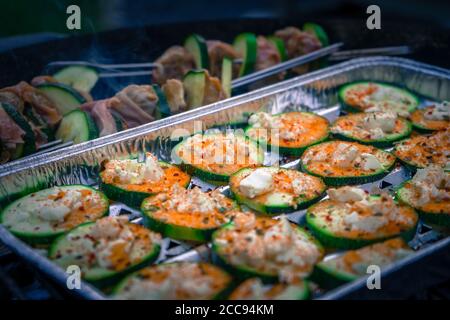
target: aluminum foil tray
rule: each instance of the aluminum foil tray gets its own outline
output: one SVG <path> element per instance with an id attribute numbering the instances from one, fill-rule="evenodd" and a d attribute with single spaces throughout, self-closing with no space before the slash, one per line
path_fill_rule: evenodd
<path id="1" fill-rule="evenodd" d="M 226 124 L 244 122 L 249 114 L 259 110 L 275 113 L 297 110 L 315 111 L 332 121 L 341 113 L 337 98 L 337 86 L 356 80 L 373 80 L 389 82 L 405 87 L 422 96 L 422 106 L 431 101 L 450 100 L 450 71 L 405 59 L 382 57 L 372 57 L 353 60 L 213 104 L 112 135 L 42 155 L 33 156 L 0 166 L 0 202 L 6 203 L 24 194 L 49 186 L 78 183 L 96 186 L 98 182 L 98 171 L 102 161 L 122 155 L 150 151 L 163 160 L 170 161 L 172 147 L 180 138 L 202 130 L 223 130 L 230 127 Z M 381 290 L 367 290 L 365 277 L 329 292 L 313 287 L 313 298 L 326 299 L 405 298 L 421 289 L 449 278 L 450 254 L 450 239 L 447 232 L 420 223 L 417 234 L 410 244 L 416 253 L 382 270 Z M 46 258 L 46 251 L 32 248 L 9 233 L 4 227 L 0 225 L 0 240 L 21 257 L 59 284 L 66 287 L 67 273 Z M 207 261 L 211 260 L 209 244 L 198 246 L 166 238 L 158 262 L 186 260 L 197 261 Z M 389 175 L 377 182 L 366 184 L 361 187 L 373 192 L 382 189 L 390 190 L 410 177 L 410 173 L 399 165 Z M 71 290 L 72 294 L 85 299 L 108 299 L 107 295 L 87 283 L 83 283 L 80 289 Z M 130 220 L 137 223 L 141 221 L 140 213 L 120 203 L 112 203 L 109 215 L 129 215 Z M 298 159 L 280 157 L 276 154 L 266 154 L 266 164 L 278 163 L 282 166 L 296 168 L 300 164 Z M 305 210 L 288 214 L 289 220 L 303 225 Z M 205 191 L 216 187 L 194 177 L 190 186 L 198 185 Z M 228 192 L 227 187 L 220 187 L 224 193 Z M 331 253 L 326 259 L 336 253 Z"/>

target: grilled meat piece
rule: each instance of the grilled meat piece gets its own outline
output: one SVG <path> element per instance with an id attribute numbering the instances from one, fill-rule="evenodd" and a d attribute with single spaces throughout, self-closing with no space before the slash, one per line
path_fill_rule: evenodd
<path id="1" fill-rule="evenodd" d="M 220 78 L 222 70 L 222 62 L 225 57 L 228 57 L 234 60 L 240 57 L 238 53 L 230 44 L 220 41 L 214 40 L 208 40 L 207 43 L 208 52 L 209 60 L 209 71 L 212 76 Z M 239 72 L 239 65 L 233 65 L 233 78 L 237 77 Z"/>
<path id="2" fill-rule="evenodd" d="M 32 106 L 36 113 L 40 115 L 50 127 L 54 127 L 61 120 L 61 116 L 51 100 L 44 94 L 37 89 L 27 83 L 22 81 L 17 85 L 1 89 L 0 93 L 8 92 L 16 95 L 22 100 L 24 104 L 28 104 Z"/>
<path id="3" fill-rule="evenodd" d="M 181 81 L 174 79 L 168 79 L 162 87 L 163 92 L 166 97 L 169 106 L 172 113 L 178 113 L 186 110 L 186 103 L 184 95 L 185 95 L 183 84 Z"/>
<path id="4" fill-rule="evenodd" d="M 6 112 L 3 108 L 0 108 L 0 140 L 3 146 L 10 148 L 15 148 L 16 144 L 24 143 L 23 136 L 25 135 L 25 131 L 21 129 L 21 127 L 15 123 L 15 122 Z"/>
<path id="5" fill-rule="evenodd" d="M 255 67 L 256 71 L 265 69 L 281 62 L 281 57 L 275 45 L 263 36 L 257 36 L 257 58 Z"/>
<path id="6" fill-rule="evenodd" d="M 190 70 L 195 68 L 195 62 L 194 58 L 191 53 L 181 46 L 172 46 L 163 53 L 155 62 L 156 63 L 161 65 L 161 68 L 154 68 L 152 74 L 153 82 L 158 84 L 162 86 L 168 79 L 176 79 L 181 80 L 185 74 Z"/>
<path id="7" fill-rule="evenodd" d="M 203 105 L 205 105 L 213 103 L 221 100 L 226 98 L 226 96 L 225 92 L 224 92 L 220 81 L 219 78 L 210 76 L 208 71 L 206 71 L 204 95 L 203 100 Z"/>
<path id="8" fill-rule="evenodd" d="M 320 42 L 315 35 L 311 33 L 302 31 L 295 27 L 288 27 L 275 32 L 275 35 L 283 40 L 286 50 L 288 58 L 291 59 L 320 49 L 322 46 Z M 303 65 L 305 66 L 300 66 L 293 69 L 296 73 L 303 73 L 309 71 L 309 65 Z"/>
<path id="9" fill-rule="evenodd" d="M 99 131 L 99 136 L 104 136 L 118 132 L 117 131 L 115 121 L 111 113 L 110 106 L 110 99 L 105 99 L 103 100 L 95 101 L 86 103 L 81 106 L 81 109 L 87 112 L 91 115 L 95 122 Z"/>
<path id="10" fill-rule="evenodd" d="M 129 128 L 135 127 L 155 120 L 155 113 L 157 106 L 158 98 L 152 86 L 148 85 L 129 85 L 118 93 L 114 97 L 110 99 L 110 105 L 123 119 Z"/>

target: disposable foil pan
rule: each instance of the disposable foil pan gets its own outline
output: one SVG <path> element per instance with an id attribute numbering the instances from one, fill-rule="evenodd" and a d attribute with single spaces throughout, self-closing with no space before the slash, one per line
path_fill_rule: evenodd
<path id="1" fill-rule="evenodd" d="M 422 106 L 431 101 L 450 100 L 450 71 L 405 59 L 384 57 L 372 57 L 353 60 L 213 104 L 112 135 L 52 152 L 8 163 L 0 167 L 0 203 L 6 203 L 28 192 L 50 186 L 76 183 L 97 185 L 99 165 L 105 160 L 132 153 L 151 151 L 163 160 L 170 161 L 172 145 L 180 138 L 203 129 L 208 129 L 229 123 L 237 124 L 244 122 L 247 114 L 260 110 L 276 113 L 297 110 L 313 111 L 323 115 L 332 121 L 339 115 L 340 109 L 337 98 L 337 86 L 357 80 L 372 80 L 389 82 L 406 87 L 422 96 Z M 381 290 L 367 290 L 365 277 L 327 293 L 319 288 L 314 290 L 314 298 L 323 299 L 370 298 L 398 298 L 407 297 L 423 288 L 449 278 L 450 254 L 450 238 L 442 232 L 420 223 L 416 237 L 409 243 L 418 252 L 382 270 Z M 0 225 L 0 240 L 21 257 L 66 289 L 67 274 L 45 257 L 45 252 L 30 247 L 9 233 L 4 227 Z M 209 244 L 197 246 L 164 238 L 163 250 L 157 262 L 188 260 L 195 261 L 210 261 Z M 368 190 L 391 189 L 411 176 L 403 167 L 399 166 L 394 171 L 379 181 L 361 186 Z M 106 299 L 107 295 L 83 281 L 81 289 L 70 290 L 74 295 L 87 299 Z M 132 222 L 140 223 L 141 218 L 138 212 L 119 203 L 112 203 L 110 215 L 127 214 Z M 276 162 L 286 167 L 298 167 L 299 160 L 282 158 L 274 154 L 266 154 L 266 165 Z M 304 223 L 304 210 L 287 215 L 290 220 L 300 224 Z M 215 187 L 194 177 L 192 184 L 207 190 Z M 222 192 L 227 193 L 227 187 L 222 187 Z"/>

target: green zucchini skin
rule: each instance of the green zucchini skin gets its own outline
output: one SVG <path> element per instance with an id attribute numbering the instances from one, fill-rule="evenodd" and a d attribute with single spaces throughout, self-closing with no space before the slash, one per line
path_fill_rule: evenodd
<path id="1" fill-rule="evenodd" d="M 308 147 L 330 140 L 329 139 L 330 134 L 329 127 L 326 135 L 308 145 L 300 147 L 288 147 L 272 145 L 267 143 L 262 139 L 254 139 L 249 136 L 248 131 L 254 127 L 249 125 L 245 129 L 245 134 L 248 138 L 267 150 L 267 151 L 278 150 L 277 152 L 282 155 L 298 157 L 301 156 Z M 312 112 L 300 112 L 307 114 L 312 114 L 315 116 L 325 119 L 327 119 Z M 278 114 L 274 116 L 280 116 L 283 114 Z"/>
<path id="2" fill-rule="evenodd" d="M 109 199 L 122 202 L 132 208 L 139 209 L 144 199 L 150 196 L 154 195 L 154 193 L 151 193 L 126 190 L 117 186 L 113 184 L 108 184 L 103 182 L 103 179 L 100 179 L 100 188 L 105 194 Z M 159 161 L 160 166 L 173 166 L 170 164 L 165 162 Z M 185 186 L 182 187 L 187 188 L 190 182 L 190 179 Z"/>
<path id="3" fill-rule="evenodd" d="M 303 25 L 303 30 L 309 32 L 313 33 L 320 42 L 321 43 L 323 47 L 325 47 L 329 45 L 329 39 L 327 34 L 323 28 L 319 25 L 315 23 L 309 22 L 308 22 Z"/>
<path id="4" fill-rule="evenodd" d="M 127 275 L 149 265 L 157 259 L 159 255 L 161 248 L 160 244 L 154 244 L 151 251 L 139 262 L 123 270 L 117 272 L 113 272 L 108 274 L 101 275 L 97 277 L 88 277 L 86 276 L 82 278 L 95 286 L 99 288 L 105 288 L 113 285 Z M 79 228 L 84 228 L 95 223 L 89 222 L 81 225 L 72 230 L 57 237 L 51 244 L 49 248 L 48 253 L 49 258 L 54 258 L 59 247 L 64 244 L 64 242 L 69 235 L 73 234 L 79 230 Z"/>
<path id="5" fill-rule="evenodd" d="M 79 143 L 95 139 L 99 137 L 99 132 L 94 120 L 91 115 L 84 111 L 77 109 L 65 114 L 63 117 L 55 134 L 57 138 L 62 140 L 66 143 L 68 136 L 64 137 L 65 130 L 65 126 L 70 126 L 74 129 L 78 129 L 75 126 L 84 122 L 84 126 L 83 131 L 77 131 L 78 135 L 76 136 L 72 135 L 69 139 L 72 138 L 75 143 Z"/>
<path id="6" fill-rule="evenodd" d="M 430 134 L 435 132 L 438 130 L 429 129 L 417 123 L 412 122 L 412 126 L 415 131 L 419 133 L 426 134 Z"/>
<path id="7" fill-rule="evenodd" d="M 317 198 L 311 199 L 307 201 L 300 201 L 296 207 L 292 206 L 269 206 L 256 203 L 249 199 L 231 191 L 232 196 L 236 199 L 237 202 L 243 204 L 252 209 L 261 213 L 273 215 L 276 214 L 287 213 L 291 212 L 305 209 L 321 200 L 326 194 L 325 189 Z"/>
<path id="8" fill-rule="evenodd" d="M 322 263 L 318 263 L 314 268 L 313 272 L 310 277 L 310 280 L 320 285 L 321 288 L 328 289 L 332 289 L 353 281 L 358 279 L 358 276 L 353 276 L 349 274 L 339 272 L 336 270 L 330 268 Z"/>
<path id="9" fill-rule="evenodd" d="M 64 68 L 55 73 L 53 77 L 61 83 L 72 87 L 77 90 L 86 92 L 90 92 L 93 88 L 97 82 L 99 78 L 98 72 L 95 68 L 87 66 L 72 65 Z"/>
<path id="10" fill-rule="evenodd" d="M 230 293 L 235 289 L 238 284 L 232 277 L 231 279 L 227 286 L 222 290 L 214 294 L 211 298 L 211 300 L 222 300 L 229 296 Z M 122 279 L 112 288 L 111 293 L 112 296 L 117 296 L 121 291 L 129 279 L 135 276 L 140 271 L 136 271 L 133 273 L 128 275 Z M 164 265 L 179 263 L 184 263 L 182 262 L 172 262 L 168 263 L 164 263 Z M 223 272 L 227 270 L 222 270 L 222 272 Z"/>
<path id="11" fill-rule="evenodd" d="M 308 227 L 321 244 L 328 248 L 347 249 L 356 249 L 379 242 L 387 240 L 391 238 L 400 237 L 408 242 L 412 240 L 416 234 L 417 224 L 411 229 L 398 234 L 392 236 L 374 239 L 351 239 L 340 237 L 335 236 L 328 232 L 316 226 L 312 221 L 311 217 L 307 213 L 306 218 Z"/>
<path id="12" fill-rule="evenodd" d="M 338 100 L 340 104 L 344 110 L 351 113 L 363 112 L 365 111 L 361 109 L 347 104 L 344 97 L 344 93 L 347 88 L 354 85 L 370 83 L 392 87 L 398 88 L 400 90 L 407 92 L 410 96 L 414 98 L 415 102 L 416 102 L 414 106 L 409 109 L 410 113 L 416 109 L 420 103 L 419 97 L 407 89 L 401 87 L 391 83 L 380 81 L 355 81 L 353 82 L 347 83 L 343 85 L 338 88 Z"/>
<path id="13" fill-rule="evenodd" d="M 212 258 L 214 263 L 221 267 L 226 271 L 234 275 L 238 280 L 243 280 L 256 277 L 260 278 L 263 283 L 268 284 L 278 283 L 278 275 L 275 275 L 264 273 L 259 272 L 253 269 L 242 266 L 233 266 L 228 263 L 225 258 L 218 253 L 217 245 L 213 240 L 212 247 Z M 214 233 L 213 236 L 214 239 Z"/>
<path id="14" fill-rule="evenodd" d="M 168 117 L 172 115 L 171 112 L 170 108 L 165 95 L 161 89 L 158 84 L 153 84 L 152 86 L 158 98 L 157 111 L 156 109 L 157 114 L 157 118 L 160 119 Z"/>
<path id="15" fill-rule="evenodd" d="M 193 55 L 196 63 L 196 68 L 201 69 L 209 69 L 209 59 L 208 50 L 207 46 L 206 41 L 203 37 L 197 34 L 192 34 L 186 38 L 184 43 L 184 47 Z"/>
<path id="16" fill-rule="evenodd" d="M 332 133 L 333 137 L 337 140 L 351 141 L 358 142 L 365 145 L 371 145 L 378 148 L 387 148 L 392 147 L 395 142 L 402 140 L 409 137 L 412 131 L 412 125 L 409 121 L 405 120 L 407 126 L 407 130 L 404 132 L 395 136 L 382 139 L 367 140 L 359 139 L 350 135 L 342 133 Z"/>
<path id="17" fill-rule="evenodd" d="M 316 224 L 314 215 L 312 215 L 309 208 L 306 214 L 306 224 L 308 228 L 324 247 L 330 248 L 343 249 L 356 249 L 379 242 L 381 242 L 392 238 L 399 237 L 403 238 L 407 242 L 413 239 L 416 233 L 418 222 L 418 218 L 415 225 L 411 229 L 403 231 L 399 234 L 396 234 L 389 236 L 371 239 L 353 239 L 337 236 L 336 236 L 330 231 L 320 227 Z"/>
<path id="18" fill-rule="evenodd" d="M 206 242 L 210 240 L 213 233 L 217 228 L 213 228 L 203 229 L 193 228 L 166 223 L 152 217 L 150 212 L 141 208 L 141 212 L 143 213 L 143 219 L 144 225 L 150 229 L 160 233 L 167 237 L 169 237 L 177 240 L 181 240 L 197 242 Z"/>
<path id="19" fill-rule="evenodd" d="M 401 202 L 414 208 L 419 215 L 422 220 L 426 223 L 442 226 L 450 228 L 450 212 L 444 213 L 439 213 L 427 212 L 419 209 L 413 206 L 406 198 L 401 195 L 404 190 L 404 184 L 410 181 L 409 179 L 400 185 L 396 192 L 396 198 Z"/>
<path id="20" fill-rule="evenodd" d="M 45 83 L 37 85 L 36 88 L 43 92 L 55 105 L 61 115 L 65 115 L 70 112 L 74 110 L 78 110 L 79 106 L 87 102 L 84 96 L 83 96 L 76 90 L 72 87 L 68 85 L 60 83 Z"/>
<path id="21" fill-rule="evenodd" d="M 108 184 L 101 181 L 100 184 L 100 188 L 105 194 L 109 199 L 122 202 L 130 207 L 135 208 L 139 208 L 143 200 L 147 197 L 151 195 L 150 193 L 139 192 L 133 191 L 128 191 L 121 188 L 112 184 Z"/>
<path id="22" fill-rule="evenodd" d="M 8 115 L 25 133 L 23 137 L 23 142 L 24 140 L 22 151 L 21 153 L 16 155 L 18 157 L 25 156 L 34 153 L 36 150 L 36 140 L 35 135 L 31 127 L 25 118 L 17 111 L 15 107 L 7 103 L 0 103 L 0 105 Z"/>
<path id="23" fill-rule="evenodd" d="M 395 166 L 395 160 L 389 167 L 373 174 L 364 176 L 356 177 L 328 177 L 317 174 L 310 171 L 308 169 L 302 162 L 301 166 L 301 170 L 306 173 L 315 176 L 322 178 L 326 185 L 331 186 L 335 186 L 354 185 L 363 184 L 376 181 L 383 178 L 392 171 Z"/>
<path id="24" fill-rule="evenodd" d="M 230 191 L 232 196 L 238 203 L 243 204 L 252 209 L 261 213 L 268 214 L 274 214 L 287 213 L 304 209 L 321 200 L 326 194 L 326 188 L 325 184 L 323 189 L 318 196 L 308 200 L 298 199 L 297 206 L 291 206 L 287 205 L 283 206 L 279 205 L 278 206 L 270 205 L 266 205 L 258 203 L 244 196 L 239 194 L 238 190 L 236 190 L 230 185 Z M 245 167 L 232 175 L 233 176 L 240 174 L 241 170 L 242 171 L 247 169 Z"/>
<path id="25" fill-rule="evenodd" d="M 66 233 L 67 231 L 50 232 L 45 234 L 36 235 L 30 232 L 19 232 L 12 230 L 8 230 L 13 234 L 25 242 L 31 245 L 42 245 L 46 246 L 50 244 L 57 238 Z M 0 213 L 0 224 L 4 224 L 4 216 L 10 206 L 16 202 L 21 200 L 22 197 L 27 196 L 25 195 L 4 207 L 4 208 Z M 108 199 L 105 194 L 100 192 L 97 190 L 90 188 L 101 195 L 107 204 L 108 203 Z M 108 215 L 109 211 L 109 204 L 106 208 L 101 217 Z M 83 185 L 69 185 L 72 186 L 79 186 L 84 188 L 88 188 Z M 30 194 L 37 191 L 32 191 L 27 194 Z"/>
<path id="26" fill-rule="evenodd" d="M 256 61 L 257 55 L 257 39 L 255 34 L 246 32 L 248 33 L 242 33 L 237 36 L 236 37 L 233 44 L 234 48 L 241 54 L 243 55 L 243 60 L 244 60 L 239 72 L 239 76 L 243 76 L 249 74 L 253 72 Z"/>

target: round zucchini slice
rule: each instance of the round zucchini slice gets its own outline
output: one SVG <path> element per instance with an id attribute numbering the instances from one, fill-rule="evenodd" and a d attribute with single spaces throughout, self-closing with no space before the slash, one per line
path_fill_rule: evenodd
<path id="1" fill-rule="evenodd" d="M 198 69 L 209 69 L 209 59 L 207 45 L 205 39 L 201 36 L 197 34 L 192 34 L 186 38 L 184 43 L 184 47 L 192 54 L 195 60 L 197 70 Z"/>
<path id="2" fill-rule="evenodd" d="M 354 142 L 338 141 L 329 141 L 308 148 L 304 153 L 301 159 L 303 171 L 315 176 L 321 177 L 326 184 L 332 186 L 336 186 L 356 184 L 362 184 L 378 180 L 387 175 L 393 168 L 395 164 L 396 158 L 390 153 L 374 147 Z M 377 162 L 373 166 L 368 162 L 373 160 Z"/>
<path id="3" fill-rule="evenodd" d="M 450 152 L 450 130 L 439 131 L 429 136 L 415 136 L 400 142 L 396 145 L 393 152 L 400 160 L 404 164 L 413 171 L 419 168 L 423 168 L 434 164 L 445 168 L 446 172 L 450 170 L 448 166 L 449 161 L 447 157 Z"/>
<path id="4" fill-rule="evenodd" d="M 109 210 L 109 202 L 105 195 L 99 191 L 89 187 L 81 185 L 69 185 L 49 188 L 32 193 L 13 202 L 4 209 L 0 215 L 0 222 L 13 234 L 27 242 L 33 244 L 47 244 L 60 235 L 76 227 L 81 224 L 94 221 L 107 214 Z"/>
<path id="5" fill-rule="evenodd" d="M 266 113 L 258 113 L 251 116 L 249 120 L 250 125 L 246 128 L 245 133 L 249 138 L 270 150 L 278 151 L 281 154 L 295 156 L 300 156 L 307 147 L 322 142 L 328 138 L 329 132 L 329 123 L 326 118 L 310 112 L 289 112 L 272 116 Z"/>
<path id="6" fill-rule="evenodd" d="M 445 130 L 450 127 L 450 119 L 445 117 L 445 116 L 440 119 L 426 119 L 432 115 L 434 110 L 435 110 L 436 106 L 432 105 L 425 108 L 416 110 L 411 114 L 410 118 L 412 123 L 415 130 L 422 133 L 432 133 L 439 130 Z M 450 107 L 447 103 L 446 105 L 449 111 Z"/>
<path id="7" fill-rule="evenodd" d="M 257 217 L 249 213 L 242 213 L 235 216 L 233 222 L 221 228 L 213 234 L 212 243 L 213 259 L 227 270 L 238 278 L 243 279 L 258 277 L 265 283 L 276 283 L 280 281 L 286 281 L 290 283 L 301 279 L 309 275 L 316 263 L 322 259 L 323 250 L 320 244 L 305 230 L 290 222 L 284 217 L 278 220 L 263 216 Z"/>
<path id="8" fill-rule="evenodd" d="M 94 139 L 98 138 L 98 130 L 96 125 L 93 119 L 87 112 L 80 110 L 73 110 L 65 115 L 60 123 L 55 135 L 57 139 L 61 139 L 63 142 L 72 141 L 76 144 L 88 141 Z"/>
<path id="9" fill-rule="evenodd" d="M 388 195 L 371 196 L 367 199 L 367 203 L 359 203 L 349 206 L 349 202 L 340 202 L 328 199 L 318 203 L 307 209 L 306 220 L 308 228 L 325 247 L 344 249 L 353 249 L 391 238 L 400 236 L 407 240 L 411 240 L 415 234 L 418 220 L 418 216 L 414 209 L 405 205 L 389 202 Z M 397 215 L 393 216 L 389 216 L 380 210 L 393 210 L 398 209 Z M 369 209 L 373 206 L 378 209 Z"/>
<path id="10" fill-rule="evenodd" d="M 309 32 L 316 36 L 318 40 L 319 40 L 323 47 L 325 47 L 329 45 L 329 39 L 327 34 L 323 28 L 319 25 L 315 23 L 308 22 L 303 25 L 303 30 L 307 32 Z"/>
<path id="11" fill-rule="evenodd" d="M 218 267 L 208 263 L 186 262 L 177 262 L 157 265 L 143 269 L 127 277 L 118 284 L 113 291 L 113 298 L 123 300 L 200 300 L 221 299 L 229 290 L 232 285 L 232 279 L 230 275 Z"/>
<path id="12" fill-rule="evenodd" d="M 411 180 L 407 180 L 409 181 L 404 182 L 401 187 L 397 190 L 396 195 L 399 201 L 408 205 L 412 207 L 417 211 L 424 222 L 441 226 L 450 227 L 450 200 L 448 199 L 443 200 L 439 201 L 435 200 L 431 200 L 422 205 L 417 205 L 417 194 Z M 447 173 L 448 176 L 450 173 Z"/>
<path id="13" fill-rule="evenodd" d="M 389 84 L 380 82 L 357 81 L 343 85 L 338 90 L 338 97 L 340 102 L 344 109 L 350 112 L 388 111 L 395 112 L 401 116 L 407 116 L 417 108 L 420 103 L 419 99 L 417 96 L 406 89 Z"/>
<path id="14" fill-rule="evenodd" d="M 310 293 L 307 281 L 300 281 L 299 283 L 291 284 L 280 283 L 264 285 L 259 278 L 251 278 L 243 282 L 230 294 L 229 299 L 232 300 L 305 300 L 309 298 Z"/>
<path id="15" fill-rule="evenodd" d="M 282 63 L 283 62 L 287 60 L 288 60 L 287 55 L 287 53 L 285 45 L 282 39 L 275 36 L 268 36 L 267 39 L 275 45 L 279 54 L 281 58 Z"/>
<path id="16" fill-rule="evenodd" d="M 239 76 L 244 76 L 253 72 L 257 58 L 257 39 L 254 33 L 243 33 L 238 35 L 235 39 L 233 44 L 234 48 L 243 59 L 242 65 L 239 72 Z"/>
<path id="17" fill-rule="evenodd" d="M 78 109 L 83 103 L 87 102 L 85 98 L 77 91 L 71 86 L 60 83 L 46 83 L 36 86 L 42 92 L 52 101 L 59 112 L 63 116 L 72 111 Z"/>
<path id="18" fill-rule="evenodd" d="M 310 279 L 325 289 L 331 289 L 355 280 L 361 277 L 367 276 L 367 270 L 370 265 L 376 265 L 382 269 L 397 261 L 402 259 L 414 252 L 402 238 L 396 238 L 364 247 L 360 249 L 348 251 L 344 253 L 335 255 L 329 259 L 326 258 L 321 262 L 316 265 L 313 273 Z"/>
<path id="19" fill-rule="evenodd" d="M 175 146 L 172 152 L 172 157 L 176 163 L 180 163 L 181 167 L 190 174 L 198 177 L 204 180 L 220 182 L 228 182 L 231 175 L 243 168 L 262 165 L 264 160 L 264 151 L 258 145 L 242 135 L 236 134 L 214 133 L 196 134 L 186 139 Z"/>
<path id="20" fill-rule="evenodd" d="M 389 132 L 385 132 L 380 128 L 376 131 L 368 129 L 366 127 L 368 117 L 382 116 L 382 113 L 375 112 L 373 113 L 357 113 L 339 117 L 333 124 L 330 129 L 336 139 L 350 141 L 355 141 L 363 144 L 370 145 L 380 148 L 392 147 L 393 143 L 406 138 L 411 134 L 412 128 L 411 123 L 407 120 L 403 118 L 394 119 L 395 123 L 392 130 Z M 380 121 L 384 121 L 381 118 Z"/>
<path id="21" fill-rule="evenodd" d="M 163 171 L 163 175 L 159 181 L 149 181 L 144 183 L 134 184 L 126 184 L 119 182 L 116 176 L 109 173 L 112 171 L 103 170 L 100 174 L 100 178 L 101 182 L 100 187 L 109 199 L 122 202 L 127 205 L 134 208 L 139 208 L 144 199 L 152 195 L 169 190 L 171 188 L 176 184 L 182 187 L 187 188 L 190 182 L 190 176 L 174 165 L 161 161 L 157 162 Z M 119 160 L 111 166 L 120 165 L 121 161 Z M 127 159 L 126 161 L 138 161 L 135 159 Z"/>
<path id="22" fill-rule="evenodd" d="M 278 213 L 285 213 L 303 209 L 318 201 L 325 194 L 326 186 L 321 179 L 295 170 L 276 167 L 263 167 L 259 168 L 245 168 L 232 175 L 230 179 L 230 189 L 235 199 L 239 202 L 258 212 L 271 214 Z M 258 175 L 260 171 L 270 177 L 269 186 L 266 191 L 265 189 L 259 190 L 257 194 L 253 194 L 253 190 L 256 190 L 262 186 L 262 182 Z M 255 187 L 252 186 L 251 179 L 255 182 Z M 244 179 L 244 184 L 240 184 Z M 249 181 L 249 186 L 245 181 Z"/>
<path id="23" fill-rule="evenodd" d="M 93 223 L 86 223 L 59 237 L 53 242 L 49 250 L 49 258 L 58 265 L 65 269 L 71 265 L 78 265 L 81 269 L 83 279 L 99 287 L 103 287 L 111 285 L 126 275 L 150 264 L 157 259 L 160 251 L 161 236 L 142 226 L 129 222 L 117 217 L 105 217 Z"/>
<path id="24" fill-rule="evenodd" d="M 77 90 L 84 92 L 90 92 L 97 82 L 99 78 L 99 75 L 96 69 L 88 66 L 74 65 L 61 69 L 52 76 L 59 82 L 70 86 Z"/>
<path id="25" fill-rule="evenodd" d="M 141 209 L 144 219 L 144 223 L 151 229 L 159 232 L 168 237 L 178 240 L 201 242 L 209 241 L 213 232 L 223 225 L 227 223 L 232 219 L 233 212 L 239 208 L 234 201 L 226 197 L 217 190 L 205 193 L 198 188 L 190 189 L 174 188 L 168 192 L 160 194 L 147 198 L 142 202 Z"/>

